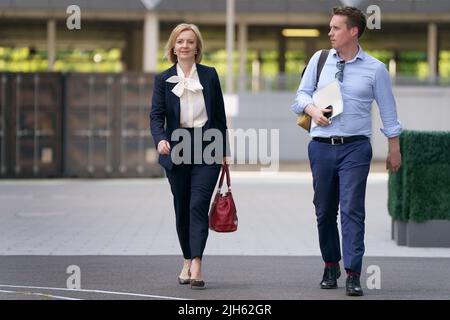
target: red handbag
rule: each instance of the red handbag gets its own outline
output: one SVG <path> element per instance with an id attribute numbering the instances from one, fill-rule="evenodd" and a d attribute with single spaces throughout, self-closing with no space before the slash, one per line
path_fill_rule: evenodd
<path id="1" fill-rule="evenodd" d="M 231 191 L 230 175 L 229 170 L 229 164 L 223 164 L 218 189 L 213 201 L 209 214 L 209 228 L 217 232 L 233 232 L 237 230 L 238 223 L 237 212 L 236 208 Z M 228 191 L 223 194 L 220 194 L 223 183 L 224 175 L 226 175 L 227 181 Z"/>

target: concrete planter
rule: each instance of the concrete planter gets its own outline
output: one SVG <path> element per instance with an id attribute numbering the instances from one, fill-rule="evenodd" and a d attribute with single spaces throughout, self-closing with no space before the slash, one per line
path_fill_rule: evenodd
<path id="1" fill-rule="evenodd" d="M 391 238 L 400 246 L 417 247 L 450 247 L 450 220 L 431 220 L 423 222 L 419 222 L 409 221 L 405 222 L 396 220 L 392 220 Z"/>
<path id="2" fill-rule="evenodd" d="M 395 242 L 396 240 L 397 245 L 401 246 L 405 246 L 406 244 L 407 223 L 402 221 L 392 219 L 391 237 Z"/>

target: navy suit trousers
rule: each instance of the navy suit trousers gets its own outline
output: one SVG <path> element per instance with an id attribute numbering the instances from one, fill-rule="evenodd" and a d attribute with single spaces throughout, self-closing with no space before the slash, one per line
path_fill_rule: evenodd
<path id="1" fill-rule="evenodd" d="M 172 170 L 166 170 L 166 174 L 170 183 L 173 199 L 176 217 L 176 228 L 183 255 L 185 259 L 192 259 L 196 257 L 202 258 L 208 235 L 208 219 L 209 207 L 212 196 L 221 168 L 221 164 L 180 164 L 173 166 Z"/>
<path id="2" fill-rule="evenodd" d="M 311 140 L 308 146 L 308 151 L 313 178 L 314 198 L 313 202 L 315 206 L 320 246 L 322 257 L 325 262 L 337 262 L 341 260 L 340 240 L 337 223 L 338 210 L 340 206 L 341 220 L 342 244 L 344 267 L 355 272 L 361 273 L 364 250 L 365 214 L 365 202 L 366 184 L 372 156 L 372 149 L 369 139 L 336 145 Z"/>

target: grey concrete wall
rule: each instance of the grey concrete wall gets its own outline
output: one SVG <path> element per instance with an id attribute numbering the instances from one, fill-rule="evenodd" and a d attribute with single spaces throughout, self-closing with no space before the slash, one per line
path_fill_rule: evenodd
<path id="1" fill-rule="evenodd" d="M 280 161 L 307 160 L 307 144 L 310 139 L 309 135 L 302 129 L 296 125 L 296 115 L 292 112 L 290 107 L 294 100 L 295 92 L 266 92 L 262 93 L 239 93 L 239 114 L 230 121 L 231 127 L 235 129 L 239 128 L 246 129 L 254 128 L 271 129 L 279 129 L 280 147 Z M 394 88 L 399 118 L 403 125 L 404 129 L 417 130 L 450 130 L 450 87 L 428 87 L 403 86 Z M 372 138 L 373 154 L 374 160 L 384 160 L 387 153 L 387 140 L 379 130 L 382 126 L 377 107 L 375 103 L 372 111 L 373 115 L 372 128 L 373 134 Z"/>
<path id="2" fill-rule="evenodd" d="M 310 139 L 306 131 L 296 125 L 296 115 L 291 111 L 290 106 L 293 102 L 295 93 L 287 92 L 268 92 L 266 93 L 260 93 L 250 94 L 252 93 L 239 94 L 239 115 L 233 119 L 231 124 L 234 129 L 240 128 L 245 129 L 255 128 L 258 129 L 279 129 L 279 133 L 280 145 L 279 143 L 280 160 L 307 160 L 307 144 Z"/>

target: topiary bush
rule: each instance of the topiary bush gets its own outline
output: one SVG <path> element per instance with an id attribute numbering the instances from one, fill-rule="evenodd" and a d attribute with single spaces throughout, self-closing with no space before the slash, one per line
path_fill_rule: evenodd
<path id="1" fill-rule="evenodd" d="M 446 132 L 404 131 L 400 136 L 400 145 L 403 163 L 401 169 L 396 173 L 390 173 L 388 184 L 388 207 L 389 213 L 394 220 L 406 221 L 411 220 L 418 222 L 435 219 L 446 219 L 450 220 L 450 132 Z"/>

